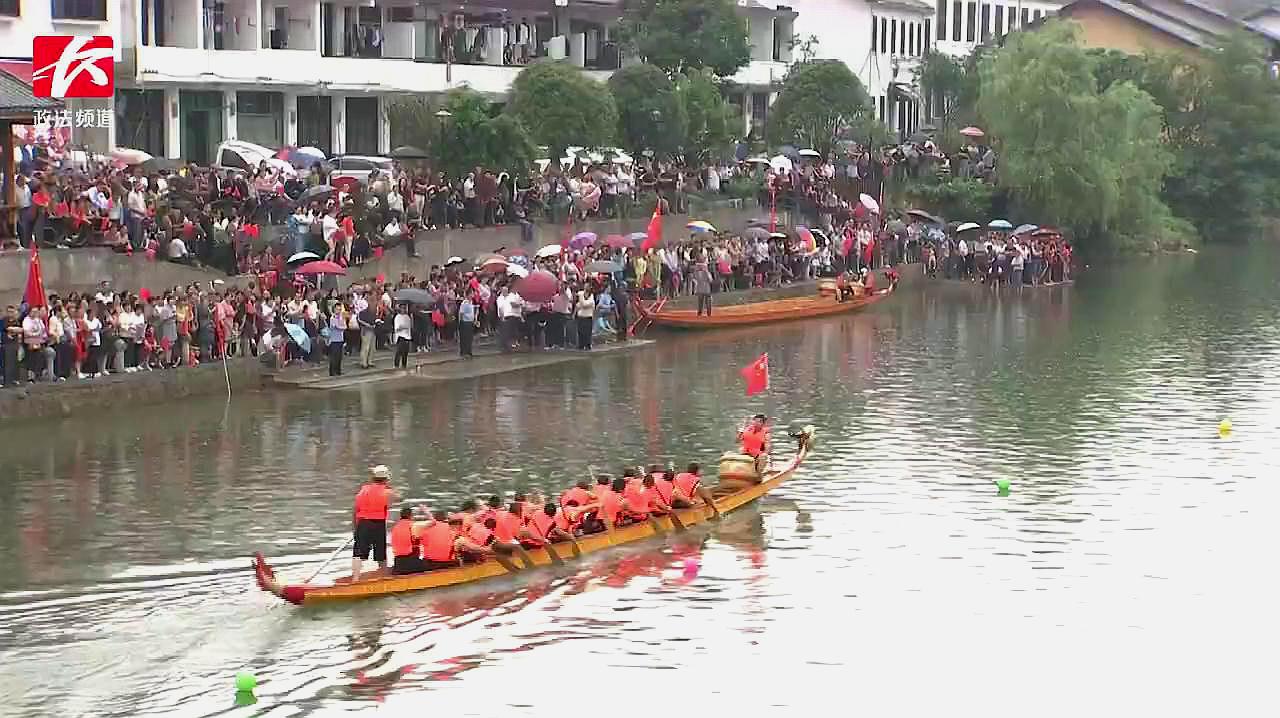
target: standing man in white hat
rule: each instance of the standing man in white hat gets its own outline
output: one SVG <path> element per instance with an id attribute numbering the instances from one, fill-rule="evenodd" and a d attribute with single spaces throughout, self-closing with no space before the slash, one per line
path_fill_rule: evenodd
<path id="1" fill-rule="evenodd" d="M 387 522 L 389 505 L 399 498 L 395 491 L 389 487 L 390 471 L 384 464 L 369 468 L 370 480 L 362 485 L 355 498 L 353 520 L 353 542 L 352 581 L 360 580 L 362 561 L 372 557 L 383 570 L 387 565 Z"/>

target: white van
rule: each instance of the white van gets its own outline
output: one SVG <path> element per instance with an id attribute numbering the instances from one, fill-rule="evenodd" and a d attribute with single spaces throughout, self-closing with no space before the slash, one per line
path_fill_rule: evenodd
<path id="1" fill-rule="evenodd" d="M 393 160 L 389 157 L 357 155 L 340 155 L 330 158 L 329 162 L 333 168 L 330 179 L 330 184 L 341 178 L 347 177 L 352 178 L 363 184 L 367 184 L 369 177 L 373 170 L 377 170 L 384 174 L 390 174 L 393 168 Z"/>
<path id="2" fill-rule="evenodd" d="M 295 177 L 298 173 L 288 162 L 277 158 L 275 151 L 260 145 L 240 140 L 228 140 L 218 144 L 215 167 L 240 170 L 253 175 L 263 162 L 281 171 L 285 177 Z"/>

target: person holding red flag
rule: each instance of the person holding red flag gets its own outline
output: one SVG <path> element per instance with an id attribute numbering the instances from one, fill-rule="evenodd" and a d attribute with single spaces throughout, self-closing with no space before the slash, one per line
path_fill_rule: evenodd
<path id="1" fill-rule="evenodd" d="M 739 372 L 746 382 L 746 395 L 751 396 L 769 389 L 769 375 L 768 356 L 766 352 Z"/>

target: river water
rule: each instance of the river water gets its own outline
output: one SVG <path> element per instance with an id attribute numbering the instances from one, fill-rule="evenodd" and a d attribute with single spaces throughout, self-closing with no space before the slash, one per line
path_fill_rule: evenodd
<path id="1" fill-rule="evenodd" d="M 19 716 L 397 715 L 508 716 L 596 710 L 615 715 L 788 715 L 840 706 L 840 714 L 900 715 L 1267 715 L 1278 634 L 1271 567 L 1280 527 L 1276 437 L 1280 428 L 1279 251 L 1259 247 L 1092 269 L 1075 286 L 1000 297 L 957 285 L 912 287 L 864 315 L 728 333 L 663 337 L 659 346 L 634 354 L 440 386 L 394 384 L 341 393 L 247 396 L 120 411 L 114 415 L 4 430 L 0 455 L 0 714 Z M 304 577 L 345 538 L 351 496 L 367 464 L 387 463 L 407 493 L 450 508 L 464 497 L 527 487 L 562 488 L 589 470 L 664 459 L 712 463 L 744 416 L 760 411 L 817 425 L 819 448 L 792 481 L 720 525 L 487 584 L 314 610 L 283 605 L 254 586 L 247 557 L 261 548 L 285 577 Z M 773 387 L 762 397 L 745 398 L 737 370 L 767 350 Z M 233 706 L 233 675 L 250 670 L 260 679 L 256 706 Z M 1011 481 L 1010 496 L 997 496 L 996 478 Z M 1229 437 L 1217 433 L 1224 416 L 1235 424 Z"/>

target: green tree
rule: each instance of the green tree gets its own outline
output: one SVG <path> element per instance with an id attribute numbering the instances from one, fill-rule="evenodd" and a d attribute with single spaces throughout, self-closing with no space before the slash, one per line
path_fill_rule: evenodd
<path id="1" fill-rule="evenodd" d="M 1172 158 L 1162 143 L 1162 112 L 1152 97 L 1127 80 L 1099 92 L 1094 74 L 1096 59 L 1076 43 L 1076 24 L 1054 20 L 1038 32 L 1013 34 L 1004 47 L 981 62 L 980 112 L 999 155 L 998 183 L 1009 190 L 1017 206 L 1039 222 L 1069 226 L 1090 250 L 1107 251 L 1120 249 L 1125 242 L 1164 231 L 1172 218 L 1158 195 Z"/>
<path id="2" fill-rule="evenodd" d="M 1199 66 L 1202 73 L 1194 90 L 1183 94 L 1181 107 L 1165 107 L 1179 135 L 1177 166 L 1166 184 L 1166 196 L 1176 212 L 1190 220 L 1205 238 L 1218 241 L 1248 240 L 1259 236 L 1268 217 L 1276 216 L 1280 206 L 1280 86 L 1269 76 L 1263 51 L 1245 36 L 1227 37 L 1222 47 L 1206 51 Z"/>
<path id="3" fill-rule="evenodd" d="M 623 46 L 646 62 L 656 65 L 673 77 L 688 69 L 707 68 L 720 77 L 730 77 L 751 60 L 746 21 L 736 13 L 733 0 L 625 0 L 622 15 L 617 27 L 617 34 Z"/>
<path id="4" fill-rule="evenodd" d="M 794 143 L 811 148 L 825 155 L 831 151 L 842 133 L 859 138 L 871 134 L 874 121 L 871 111 L 871 100 L 860 80 L 840 60 L 815 60 L 793 65 L 783 82 L 781 90 L 770 111 L 769 128 L 770 139 L 777 144 Z"/>
<path id="5" fill-rule="evenodd" d="M 642 63 L 623 68 L 612 75 L 608 83 L 617 107 L 619 140 L 635 153 L 650 148 L 660 155 L 677 153 L 686 137 L 687 116 L 676 90 L 676 86 L 663 70 L 654 65 Z"/>
<path id="6" fill-rule="evenodd" d="M 607 86 L 590 78 L 577 68 L 563 61 L 541 61 L 528 66 L 518 74 L 512 86 L 507 113 L 527 128 L 534 142 L 547 146 L 553 159 L 562 157 L 569 146 L 599 147 L 609 144 L 613 139 L 618 120 L 615 102 Z"/>
<path id="7" fill-rule="evenodd" d="M 523 170 L 532 164 L 536 153 L 533 143 L 524 127 L 512 117 L 494 114 L 494 105 L 482 94 L 466 88 L 450 90 L 438 106 L 417 98 L 398 101 L 388 110 L 395 144 L 407 144 L 428 148 L 435 168 L 457 176 L 477 166 L 502 170 Z M 452 115 L 443 121 L 434 114 L 442 107 Z"/>
<path id="8" fill-rule="evenodd" d="M 725 148 L 735 139 L 734 128 L 741 127 L 741 117 L 731 105 L 726 102 L 714 75 L 708 69 L 688 71 L 676 79 L 677 95 L 687 121 L 685 147 L 688 154 L 704 159 Z"/>
<path id="9" fill-rule="evenodd" d="M 928 53 L 914 71 L 916 80 L 926 95 L 933 98 L 932 109 L 943 145 L 951 149 L 959 144 L 958 129 L 978 123 L 977 108 L 981 82 L 979 69 L 981 50 L 976 50 L 962 61 L 938 52 Z"/>

